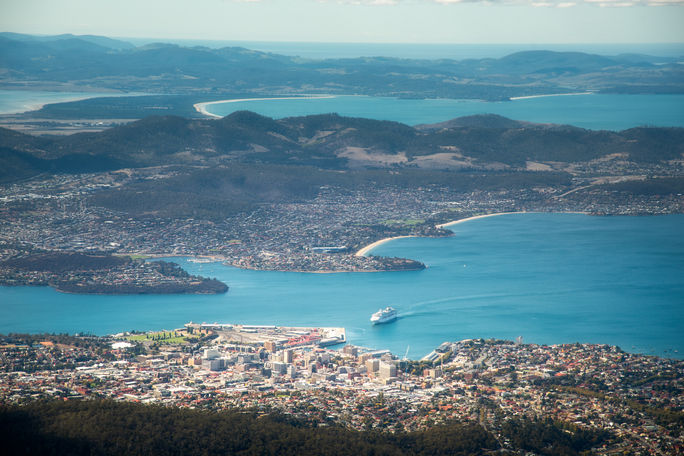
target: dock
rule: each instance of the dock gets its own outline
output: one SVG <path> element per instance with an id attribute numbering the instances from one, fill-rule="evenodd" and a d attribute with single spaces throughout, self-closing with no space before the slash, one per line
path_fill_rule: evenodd
<path id="1" fill-rule="evenodd" d="M 274 351 L 280 349 L 309 346 L 328 346 L 346 343 L 346 328 L 334 327 L 302 327 L 267 325 L 251 325 L 227 323 L 195 323 L 191 322 L 184 325 L 189 332 L 214 333 L 218 335 L 220 339 L 228 343 L 236 343 L 242 345 L 262 346 L 268 350 Z"/>

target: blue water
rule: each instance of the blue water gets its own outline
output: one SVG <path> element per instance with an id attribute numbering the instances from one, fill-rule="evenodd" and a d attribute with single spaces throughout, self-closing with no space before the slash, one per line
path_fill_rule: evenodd
<path id="1" fill-rule="evenodd" d="M 18 113 L 38 109 L 45 104 L 71 101 L 89 98 L 102 97 L 121 96 L 121 94 L 104 93 L 94 92 L 63 92 L 45 91 L 23 90 L 0 90 L 0 114 Z"/>
<path id="2" fill-rule="evenodd" d="M 332 98 L 310 99 L 255 100 L 208 105 L 208 111 L 219 116 L 224 116 L 238 110 L 250 110 L 272 118 L 278 118 L 335 112 L 341 115 L 396 121 L 411 125 L 440 122 L 467 115 L 493 113 L 517 120 L 544 123 L 567 124 L 589 129 L 621 130 L 643 125 L 684 127 L 684 95 L 638 95 L 593 94 L 583 95 L 545 97 L 516 100 L 508 102 L 486 102 L 474 100 L 434 99 L 421 100 L 358 96 L 340 96 Z"/>
<path id="3" fill-rule="evenodd" d="M 134 329 L 141 330 L 176 328 L 189 321 L 258 324 L 345 326 L 351 343 L 377 348 L 387 348 L 402 356 L 410 344 L 409 358 L 421 357 L 443 341 L 477 337 L 513 339 L 521 334 L 526 342 L 543 343 L 587 342 L 616 344 L 629 351 L 684 359 L 684 215 L 649 217 L 593 217 L 576 214 L 511 214 L 465 222 L 451 227 L 456 236 L 439 239 L 411 238 L 392 241 L 374 249 L 374 254 L 410 257 L 427 263 L 429 269 L 409 272 L 316 274 L 240 270 L 215 263 L 199 264 L 176 260 L 192 272 L 221 279 L 231 286 L 229 293 L 217 296 L 92 296 L 61 294 L 48 288 L 0 287 L 0 332 L 89 332 L 104 334 Z M 389 304 L 399 309 L 400 318 L 394 323 L 374 327 L 368 322 L 371 313 Z"/>

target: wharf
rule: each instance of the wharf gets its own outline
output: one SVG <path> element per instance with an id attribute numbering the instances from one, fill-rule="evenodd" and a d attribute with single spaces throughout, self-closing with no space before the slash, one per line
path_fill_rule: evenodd
<path id="1" fill-rule="evenodd" d="M 251 325 L 220 323 L 195 323 L 191 322 L 184 325 L 188 331 L 213 332 L 218 335 L 221 340 L 231 343 L 238 343 L 242 345 L 260 345 L 270 349 L 299 347 L 308 345 L 315 346 L 323 346 L 340 344 L 346 342 L 346 329 L 339 327 L 302 327 L 267 325 Z"/>

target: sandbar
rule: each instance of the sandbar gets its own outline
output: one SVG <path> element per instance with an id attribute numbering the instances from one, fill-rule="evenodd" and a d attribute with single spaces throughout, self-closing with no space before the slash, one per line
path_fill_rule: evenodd
<path id="1" fill-rule="evenodd" d="M 546 94 L 535 95 L 515 97 L 511 97 L 508 99 L 512 101 L 519 100 L 530 99 L 546 97 L 567 96 L 584 95 L 591 95 L 595 92 L 575 92 L 573 93 L 568 93 Z"/>
<path id="2" fill-rule="evenodd" d="M 193 105 L 194 109 L 198 112 L 209 117 L 219 118 L 224 117 L 210 112 L 205 108 L 213 104 L 233 103 L 255 101 L 278 100 L 308 99 L 322 99 L 335 98 L 335 95 L 321 95 L 319 96 L 300 96 L 278 97 L 254 98 L 231 99 L 197 103 Z"/>

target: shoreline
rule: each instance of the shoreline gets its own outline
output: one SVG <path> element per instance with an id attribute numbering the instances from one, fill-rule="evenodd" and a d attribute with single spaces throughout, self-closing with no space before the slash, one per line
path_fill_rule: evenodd
<path id="1" fill-rule="evenodd" d="M 90 93 L 88 92 L 81 92 L 77 95 L 73 92 L 74 96 L 59 97 L 49 100 L 37 100 L 33 99 L 29 100 L 25 103 L 21 102 L 21 107 L 16 108 L 17 110 L 5 111 L 0 109 L 0 115 L 5 116 L 9 116 L 28 113 L 28 112 L 37 111 L 49 104 L 55 104 L 81 101 L 93 98 L 99 98 L 111 96 L 125 96 L 129 94 L 118 91 L 112 93 L 94 92 Z M 0 92 L 24 92 L 45 93 L 45 91 L 35 90 L 18 90 L 0 89 Z M 47 91 L 47 93 L 52 93 L 56 94 L 63 93 L 71 93 L 69 92 L 57 92 Z"/>
<path id="2" fill-rule="evenodd" d="M 526 211 L 517 211 L 513 212 L 503 212 L 473 216 L 462 219 L 455 220 L 441 224 L 435 225 L 438 228 L 443 228 L 454 225 L 473 220 L 491 217 L 510 214 L 520 214 L 531 213 Z"/>
<path id="3" fill-rule="evenodd" d="M 436 228 L 444 228 L 448 226 L 454 225 L 468 221 L 478 219 L 509 214 L 515 214 L 528 213 L 530 212 L 519 211 L 517 212 L 504 212 L 480 215 L 469 217 L 435 225 Z M 397 239 L 419 237 L 415 235 L 405 235 L 403 236 L 398 236 L 386 238 L 376 241 L 358 250 L 354 255 L 357 256 L 365 256 L 374 248 L 393 240 Z"/>
<path id="4" fill-rule="evenodd" d="M 368 253 L 374 248 L 385 243 L 396 239 L 420 237 L 416 235 L 405 235 L 401 236 L 398 236 L 386 238 L 376 241 L 358 250 L 353 256 L 364 256 Z"/>
<path id="5" fill-rule="evenodd" d="M 456 220 L 435 225 L 436 228 L 446 228 L 450 226 L 455 225 L 469 221 L 479 219 L 503 215 L 516 214 L 523 214 L 544 213 L 546 212 L 522 211 L 514 211 L 512 212 L 503 212 L 479 215 Z M 416 235 L 406 235 L 402 236 L 398 236 L 381 239 L 370 244 L 358 250 L 354 255 L 357 256 L 364 256 L 369 253 L 372 249 L 392 240 L 404 238 L 421 237 Z M 590 215 L 586 212 L 552 212 L 550 213 L 569 214 L 577 214 Z"/>
<path id="6" fill-rule="evenodd" d="M 510 102 L 511 101 L 540 98 L 547 97 L 567 96 L 586 95 L 592 95 L 596 92 L 574 92 L 572 93 L 567 93 L 547 94 L 533 95 L 527 96 L 513 97 L 509 97 Z"/>
<path id="7" fill-rule="evenodd" d="M 284 100 L 303 99 L 323 99 L 336 98 L 336 95 L 322 95 L 318 96 L 315 95 L 311 96 L 297 96 L 275 97 L 230 99 L 196 103 L 192 106 L 197 112 L 206 116 L 214 118 L 221 118 L 224 116 L 217 115 L 212 113 L 207 110 L 207 107 L 215 104 L 232 103 L 254 101 Z"/>

